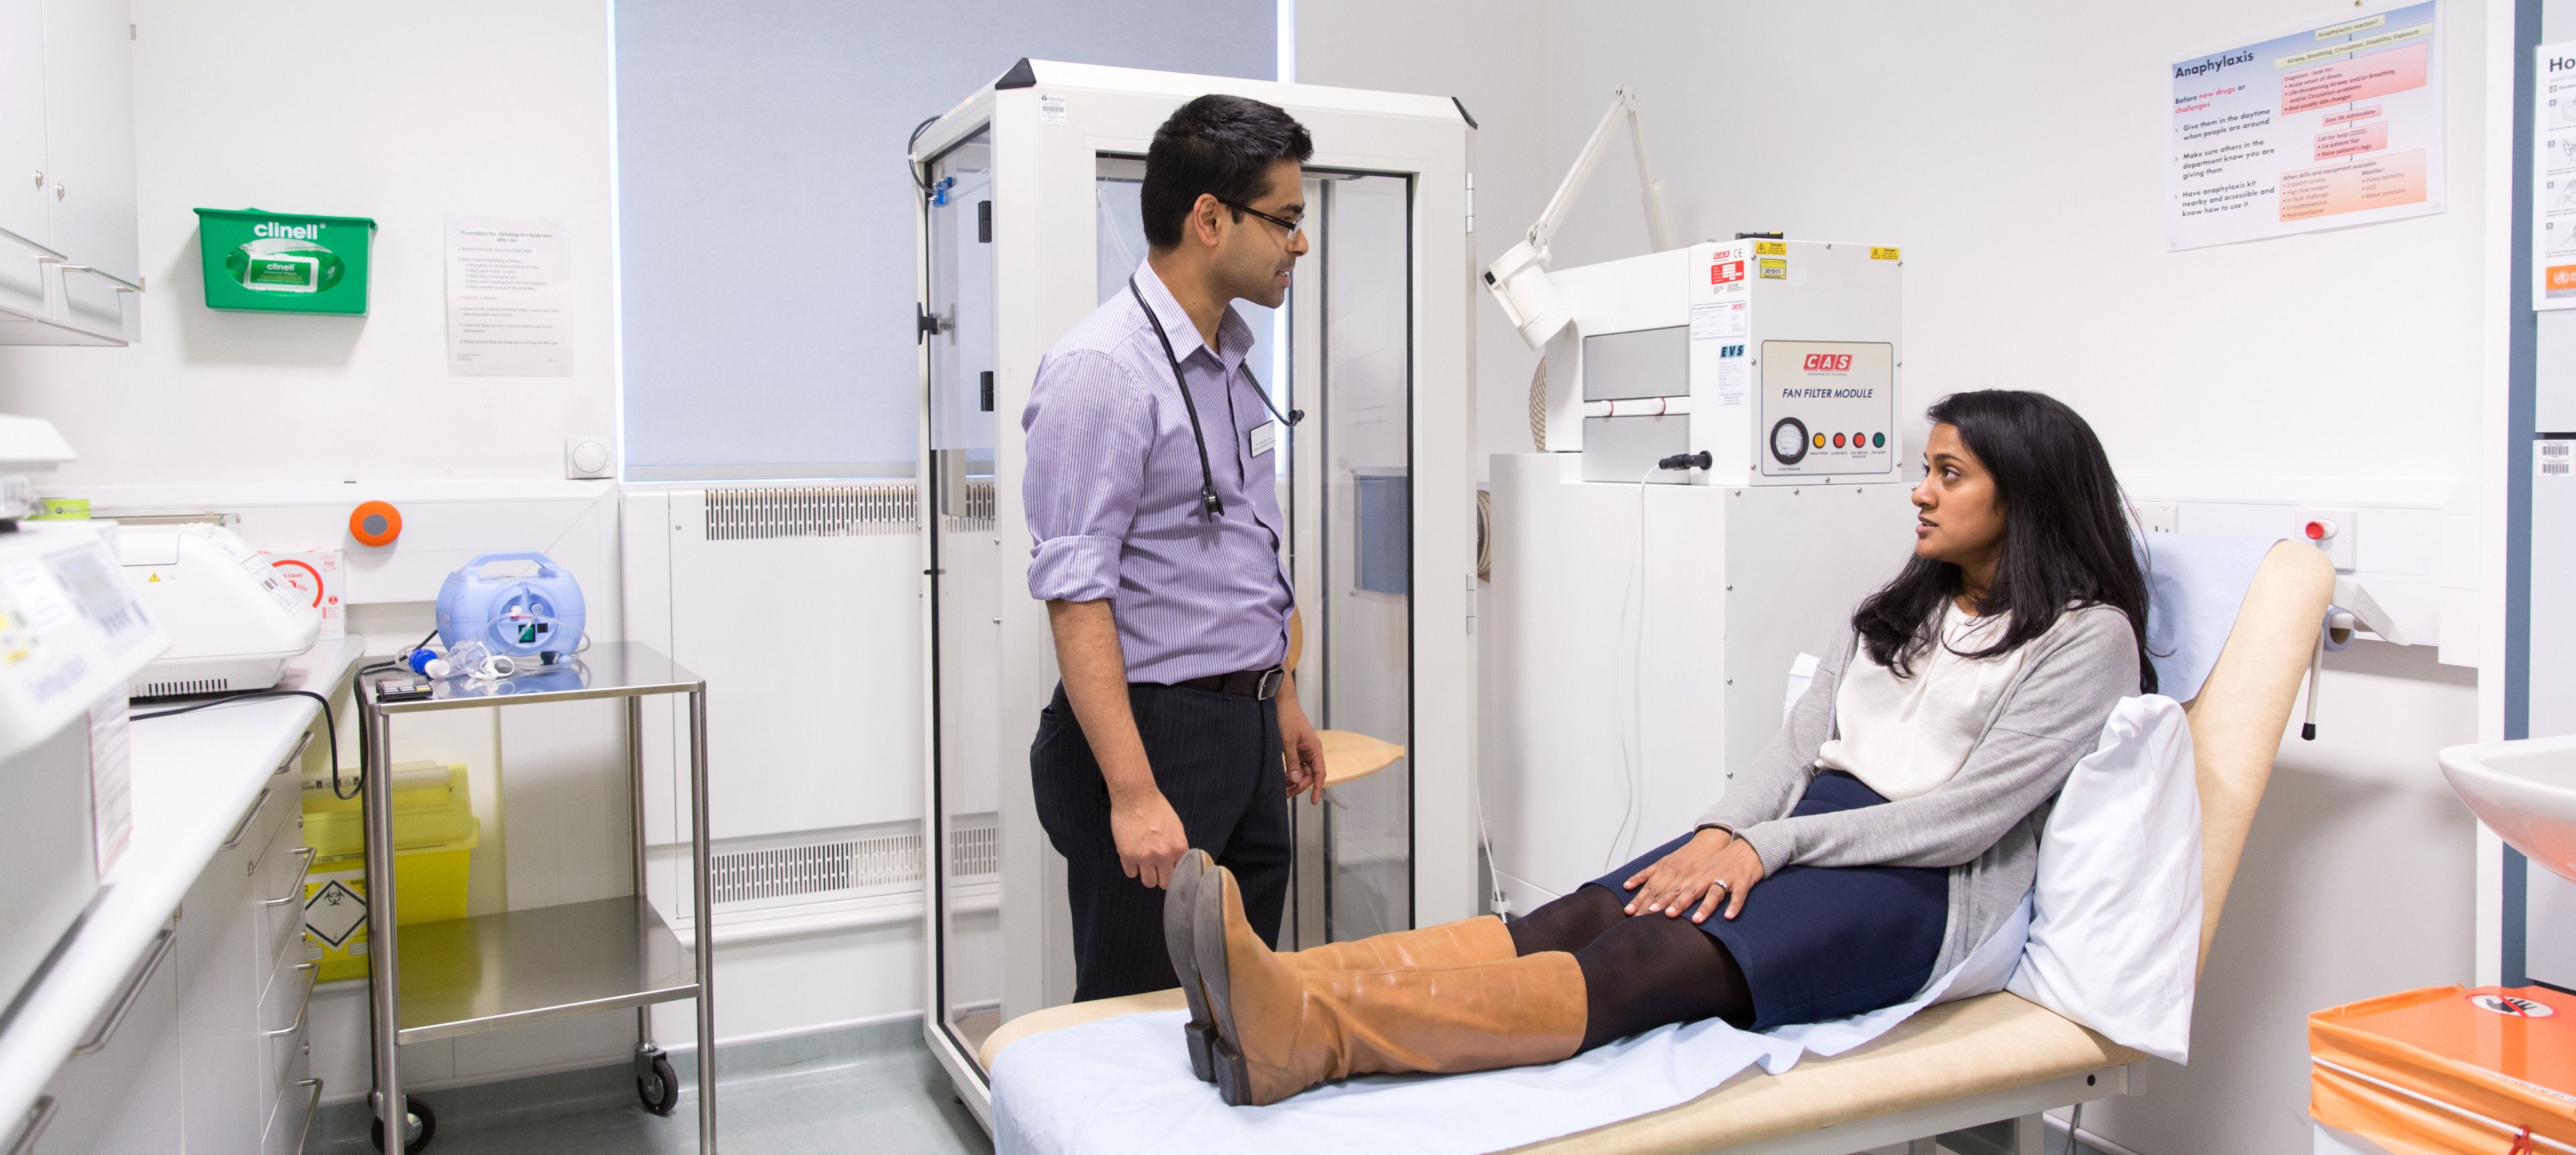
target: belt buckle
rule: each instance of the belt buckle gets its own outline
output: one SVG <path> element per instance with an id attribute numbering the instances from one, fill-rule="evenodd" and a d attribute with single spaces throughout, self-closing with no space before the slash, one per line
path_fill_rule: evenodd
<path id="1" fill-rule="evenodd" d="M 1255 697 L 1260 700 L 1268 700 L 1273 698 L 1285 676 L 1284 667 L 1275 666 L 1260 672 Z"/>

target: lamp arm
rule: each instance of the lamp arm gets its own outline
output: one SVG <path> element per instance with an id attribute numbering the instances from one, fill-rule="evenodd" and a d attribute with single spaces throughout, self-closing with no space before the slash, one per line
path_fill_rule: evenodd
<path id="1" fill-rule="evenodd" d="M 1613 99 L 1549 202 L 1529 229 L 1528 240 L 1544 261 L 1548 248 L 1565 215 L 1599 163 L 1611 137 L 1623 119 L 1627 122 L 1643 187 L 1650 234 L 1657 252 L 1669 248 L 1669 224 L 1662 209 L 1661 190 L 1649 177 L 1640 113 L 1634 93 L 1623 85 L 1614 90 Z"/>

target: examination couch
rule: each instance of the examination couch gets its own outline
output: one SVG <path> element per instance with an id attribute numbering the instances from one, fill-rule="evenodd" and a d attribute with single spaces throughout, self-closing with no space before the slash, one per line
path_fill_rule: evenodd
<path id="1" fill-rule="evenodd" d="M 1837 1155 L 1907 1141 L 1919 1153 L 1931 1150 L 1928 1135 L 2003 1120 L 2015 1120 L 2017 1155 L 2041 1155 L 2041 1111 L 2133 1091 L 2134 1068 L 2144 1057 L 2011 993 L 1995 993 L 1926 1008 L 1869 1045 L 1831 1058 L 1809 1058 L 1780 1075 L 1748 1073 L 1681 1105 L 1514 1150 L 1549 1155 L 1673 1155 L 1723 1151 L 1741 1155 Z M 2335 578 L 2329 559 L 2305 542 L 2282 542 L 2264 556 L 2210 676 L 2186 708 L 2194 745 L 2203 827 L 2205 909 L 2200 950 L 2203 965 L 2254 815 L 2312 654 Z M 985 1041 L 980 1057 L 988 1070 L 1002 1050 L 1031 1035 L 1133 1012 L 1179 1010 L 1185 1005 L 1178 989 L 1048 1008 L 1008 1022 Z"/>

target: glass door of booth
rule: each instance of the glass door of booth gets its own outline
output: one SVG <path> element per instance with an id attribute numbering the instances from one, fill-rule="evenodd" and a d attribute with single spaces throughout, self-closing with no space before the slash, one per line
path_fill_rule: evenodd
<path id="1" fill-rule="evenodd" d="M 988 131 L 978 133 L 938 157 L 929 165 L 927 236 L 928 456 L 923 495 L 932 566 L 930 647 L 936 691 L 931 702 L 935 767 L 928 863 L 940 874 L 934 1016 L 969 1060 L 1001 1021 L 1004 948 L 1001 932 L 1000 774 L 1025 771 L 1025 753 L 999 750 L 1002 598 L 1026 593 L 1002 588 L 1003 548 L 995 523 L 995 300 L 990 208 L 993 186 L 991 140 Z"/>
<path id="2" fill-rule="evenodd" d="M 1411 181 L 1401 176 L 1308 170 L 1304 227 L 1310 242 L 1287 303 L 1278 311 L 1234 303 L 1256 336 L 1250 366 L 1281 410 L 1306 410 L 1276 456 L 1276 486 L 1288 531 L 1282 548 L 1305 626 L 1296 673 L 1300 701 L 1337 756 L 1336 767 L 1373 767 L 1328 788 L 1321 807 L 1295 801 L 1296 872 L 1282 946 L 1305 947 L 1413 926 L 1412 773 L 1401 751 L 1411 741 L 1413 697 L 1411 515 Z M 1138 204 L 1142 160 L 1103 155 L 1096 179 L 1098 300 L 1121 293 L 1146 252 Z"/>

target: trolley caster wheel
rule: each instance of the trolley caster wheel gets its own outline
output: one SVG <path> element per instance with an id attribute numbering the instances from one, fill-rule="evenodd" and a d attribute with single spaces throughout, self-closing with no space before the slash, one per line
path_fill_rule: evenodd
<path id="1" fill-rule="evenodd" d="M 679 1104 L 680 1088 L 674 1068 L 665 1054 L 655 1053 L 650 1060 L 649 1073 L 637 1076 L 637 1093 L 644 1108 L 657 1116 L 670 1116 Z"/>
<path id="2" fill-rule="evenodd" d="M 435 1136 L 435 1114 L 425 1102 L 415 1098 L 408 1101 L 407 1128 L 412 1135 L 402 1148 L 403 1155 L 416 1155 L 425 1150 Z M 371 1121 L 370 1133 L 375 1147 L 380 1153 L 386 1150 L 383 1124 L 381 1119 Z"/>

